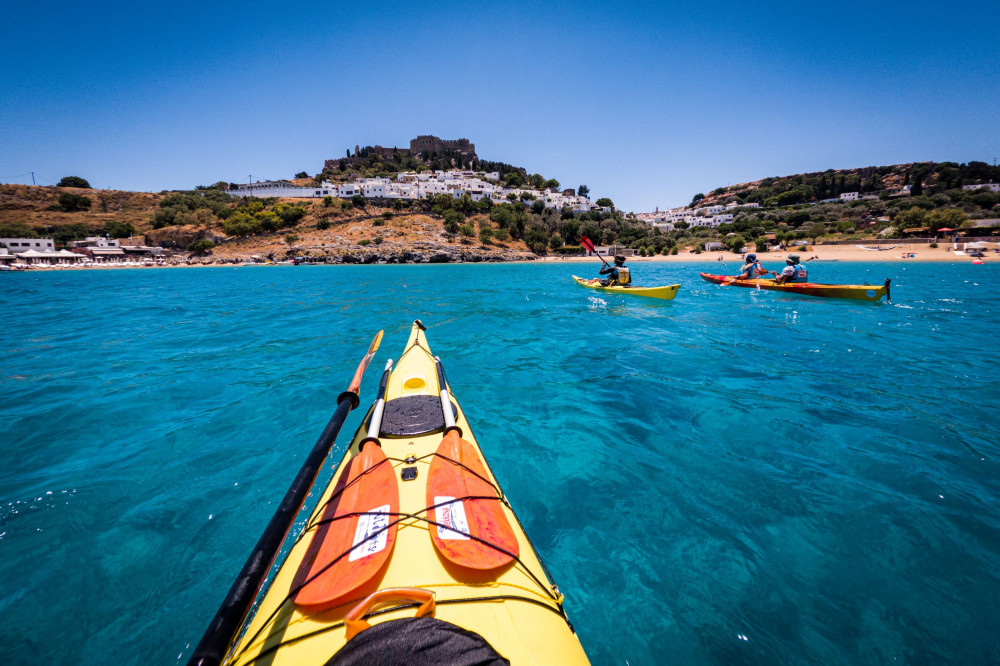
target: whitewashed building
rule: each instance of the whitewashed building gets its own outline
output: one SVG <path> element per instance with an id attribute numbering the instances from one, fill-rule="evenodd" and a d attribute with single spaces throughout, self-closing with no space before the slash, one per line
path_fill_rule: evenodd
<path id="1" fill-rule="evenodd" d="M 16 254 L 33 250 L 37 252 L 55 252 L 54 239 L 34 238 L 0 238 L 0 245 L 8 249 L 11 254 Z"/>
<path id="2" fill-rule="evenodd" d="M 269 197 L 298 198 L 311 198 L 337 195 L 333 183 L 324 182 L 318 187 L 300 187 L 286 181 L 260 181 L 252 183 L 239 185 L 225 192 L 231 196 L 264 198 Z"/>

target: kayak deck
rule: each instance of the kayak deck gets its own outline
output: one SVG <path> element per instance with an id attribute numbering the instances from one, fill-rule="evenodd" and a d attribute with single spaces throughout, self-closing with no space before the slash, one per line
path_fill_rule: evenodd
<path id="1" fill-rule="evenodd" d="M 777 283 L 772 279 L 765 278 L 745 279 L 736 279 L 730 276 L 716 275 L 705 273 L 699 273 L 704 280 L 717 284 L 742 287 L 812 296 L 837 298 L 875 302 L 888 295 L 890 280 L 886 280 L 883 285 L 836 285 L 813 283 Z"/>
<path id="2" fill-rule="evenodd" d="M 344 617 L 371 593 L 399 588 L 419 588 L 432 594 L 436 602 L 433 616 L 479 634 L 500 654 L 515 664 L 585 664 L 589 662 L 562 608 L 563 598 L 551 581 L 485 460 L 462 410 L 453 398 L 451 403 L 459 432 L 443 443 L 445 428 L 440 403 L 439 375 L 421 324 L 414 324 L 404 352 L 393 367 L 386 386 L 385 418 L 378 437 L 385 460 L 373 465 L 390 465 L 398 493 L 398 513 L 387 509 L 388 501 L 373 497 L 366 527 L 354 531 L 354 549 L 322 556 L 340 562 L 362 551 L 390 552 L 386 562 L 367 582 L 327 606 L 298 604 L 294 597 L 307 582 L 301 571 L 320 571 L 339 562 L 317 561 L 314 543 L 330 525 L 322 520 L 344 470 L 375 442 L 364 443 L 374 406 L 367 414 L 316 507 L 241 636 L 231 648 L 228 663 L 324 664 L 348 642 Z M 372 625 L 417 615 L 417 601 L 392 599 L 363 611 Z M 378 541 L 387 521 L 395 526 L 395 539 Z M 437 416 L 433 414 L 432 398 L 438 400 Z M 458 468 L 451 456 L 462 457 Z M 366 516 L 352 517 L 358 524 Z M 404 408 L 392 412 L 394 403 Z"/>
<path id="3" fill-rule="evenodd" d="M 579 285 L 590 288 L 612 293 L 634 295 L 649 297 L 664 300 L 671 300 L 675 297 L 680 286 L 680 284 L 653 287 L 623 286 L 618 285 L 612 286 L 605 286 L 601 284 L 599 279 L 595 278 L 591 279 L 582 278 L 574 275 L 573 280 Z"/>

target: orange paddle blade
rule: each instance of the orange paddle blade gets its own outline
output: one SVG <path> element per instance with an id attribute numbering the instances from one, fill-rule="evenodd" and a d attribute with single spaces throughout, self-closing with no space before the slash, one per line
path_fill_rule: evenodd
<path id="1" fill-rule="evenodd" d="M 430 466 L 427 482 L 427 506 L 437 506 L 427 517 L 440 525 L 432 525 L 430 531 L 432 540 L 439 553 L 454 564 L 473 569 L 490 570 L 509 564 L 519 552 L 518 541 L 504 513 L 500 499 L 459 499 L 467 496 L 498 497 L 497 490 L 485 479 L 489 478 L 484 466 L 475 449 L 470 443 L 460 438 L 457 431 L 453 430 L 444 437 Z"/>
<path id="2" fill-rule="evenodd" d="M 383 336 L 384 331 L 380 330 L 373 339 L 370 345 L 368 352 L 359 365 L 350 385 L 347 390 L 348 392 L 359 393 L 361 383 L 363 375 L 379 346 Z"/>
<path id="3" fill-rule="evenodd" d="M 399 507 L 398 489 L 393 468 L 379 446 L 367 444 L 361 453 L 352 459 L 338 481 L 335 490 L 335 499 L 328 504 L 321 518 L 322 523 L 315 532 L 306 555 L 299 567 L 293 585 L 293 590 L 305 583 L 294 595 L 294 603 L 311 610 L 320 610 L 349 600 L 381 571 L 388 561 L 394 545 Z M 354 512 L 363 514 L 345 518 Z"/>

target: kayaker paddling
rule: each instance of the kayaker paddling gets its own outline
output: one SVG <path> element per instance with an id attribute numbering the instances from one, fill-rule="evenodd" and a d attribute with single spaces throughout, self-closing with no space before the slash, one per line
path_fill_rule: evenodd
<path id="1" fill-rule="evenodd" d="M 758 260 L 756 254 L 749 252 L 746 256 L 746 262 L 742 267 L 740 273 L 735 279 L 752 279 L 762 277 L 772 272 L 762 268 L 761 264 Z"/>
<path id="2" fill-rule="evenodd" d="M 780 274 L 776 274 L 774 281 L 778 284 L 783 284 L 787 282 L 799 283 L 808 282 L 808 278 L 806 268 L 800 264 L 800 257 L 796 254 L 789 254 L 786 259 L 786 267 L 782 270 Z"/>
<path id="3" fill-rule="evenodd" d="M 600 270 L 600 274 L 610 276 L 606 279 L 600 281 L 603 286 L 613 286 L 617 285 L 624 286 L 631 284 L 629 269 L 624 266 L 626 259 L 623 255 L 615 255 L 613 264 L 607 264 Z"/>

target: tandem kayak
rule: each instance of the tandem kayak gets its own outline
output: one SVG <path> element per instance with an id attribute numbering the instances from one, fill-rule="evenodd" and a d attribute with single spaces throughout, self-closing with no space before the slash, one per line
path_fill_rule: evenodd
<path id="1" fill-rule="evenodd" d="M 249 567 L 268 571 L 272 553 L 253 554 L 192 657 L 191 664 L 434 664 L 589 664 L 588 660 L 563 608 L 564 598 L 551 580 L 488 464 L 461 407 L 451 394 L 440 360 L 431 353 L 423 324 L 414 322 L 405 348 L 397 362 L 387 361 L 376 398 L 301 532 L 284 545 L 289 555 L 268 577 L 270 584 L 249 596 L 258 603 L 253 615 L 248 601 L 233 601 L 258 580 L 245 576 Z M 351 384 L 354 391 L 380 337 L 380 333 Z M 336 413 L 320 442 L 335 425 Z M 266 557 L 262 567 L 252 563 Z"/>
<path id="2" fill-rule="evenodd" d="M 882 285 L 843 285 L 808 283 L 792 283 L 780 284 L 771 279 L 762 278 L 748 279 L 735 279 L 730 276 L 714 275 L 700 272 L 701 277 L 707 281 L 717 284 L 721 284 L 813 296 L 870 301 L 874 302 L 886 295 L 886 301 L 890 302 L 890 278 Z"/>
<path id="3" fill-rule="evenodd" d="M 679 284 L 674 285 L 653 287 L 625 286 L 616 285 L 614 286 L 603 286 L 598 278 L 589 279 L 581 278 L 574 275 L 573 280 L 578 284 L 585 287 L 612 293 L 643 296 L 665 300 L 671 300 L 675 297 L 680 286 Z"/>

